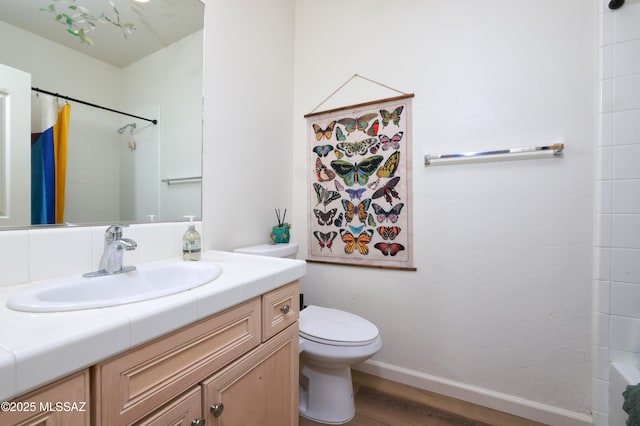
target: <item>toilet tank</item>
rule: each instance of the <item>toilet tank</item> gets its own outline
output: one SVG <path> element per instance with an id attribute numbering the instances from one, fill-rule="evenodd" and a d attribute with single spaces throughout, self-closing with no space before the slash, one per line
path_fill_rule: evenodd
<path id="1" fill-rule="evenodd" d="M 296 258 L 298 251 L 298 243 L 294 242 L 277 244 L 268 243 L 234 249 L 233 251 L 239 253 L 250 254 L 273 257 L 288 258 Z"/>
<path id="2" fill-rule="evenodd" d="M 625 425 L 628 418 L 628 414 L 623 409 L 624 398 L 623 394 L 627 386 L 633 386 L 640 383 L 640 372 L 636 366 L 617 362 L 611 362 L 609 370 L 609 403 L 608 424 L 612 426 L 621 425 Z"/>

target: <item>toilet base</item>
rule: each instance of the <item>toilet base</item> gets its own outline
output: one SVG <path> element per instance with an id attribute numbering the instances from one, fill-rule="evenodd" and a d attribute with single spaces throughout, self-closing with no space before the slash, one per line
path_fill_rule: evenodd
<path id="1" fill-rule="evenodd" d="M 355 414 L 354 394 L 350 367 L 334 368 L 325 368 L 315 365 L 311 366 L 304 360 L 304 356 L 300 356 L 300 382 L 299 415 L 313 421 L 328 424 L 344 424 L 351 420 Z"/>

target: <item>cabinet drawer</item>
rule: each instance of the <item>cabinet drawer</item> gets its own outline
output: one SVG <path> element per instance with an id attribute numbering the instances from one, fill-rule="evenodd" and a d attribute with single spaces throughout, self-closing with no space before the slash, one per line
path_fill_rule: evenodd
<path id="1" fill-rule="evenodd" d="M 89 373 L 87 369 L 82 372 L 68 377 L 16 399 L 11 403 L 15 403 L 15 411 L 6 411 L 0 412 L 0 425 L 57 425 L 80 426 L 90 424 L 89 396 Z"/>
<path id="2" fill-rule="evenodd" d="M 264 342 L 286 328 L 297 320 L 299 316 L 299 282 L 296 281 L 285 286 L 281 287 L 262 296 L 262 309 L 263 313 L 262 328 L 262 341 Z"/>
<path id="3" fill-rule="evenodd" d="M 261 299 L 256 297 L 250 301 L 182 329 L 97 365 L 93 369 L 93 379 L 92 397 L 96 407 L 94 411 L 94 424 L 110 425 L 117 424 L 131 424 L 190 388 L 196 383 L 250 350 L 260 343 Z"/>

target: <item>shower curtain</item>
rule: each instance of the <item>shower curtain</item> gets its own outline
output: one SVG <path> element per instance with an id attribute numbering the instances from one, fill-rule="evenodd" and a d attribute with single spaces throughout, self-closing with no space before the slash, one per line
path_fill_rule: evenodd
<path id="1" fill-rule="evenodd" d="M 31 208 L 32 224 L 51 224 L 62 223 L 64 219 L 64 205 L 65 195 L 70 105 L 66 103 L 60 108 L 57 98 L 42 94 L 34 94 L 32 98 L 31 151 Z"/>

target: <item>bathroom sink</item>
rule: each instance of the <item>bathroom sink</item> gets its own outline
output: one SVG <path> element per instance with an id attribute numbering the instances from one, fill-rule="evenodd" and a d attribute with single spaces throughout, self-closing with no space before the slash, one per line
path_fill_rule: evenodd
<path id="1" fill-rule="evenodd" d="M 222 269 L 217 265 L 206 262 L 192 262 L 176 261 L 172 262 L 139 265 L 136 270 L 124 273 L 90 278 L 79 276 L 50 280 L 38 284 L 13 295 L 7 302 L 8 307 L 15 310 L 30 312 L 50 312 L 69 311 L 105 307 L 147 300 L 177 293 L 198 287 L 215 279 L 222 273 Z"/>

